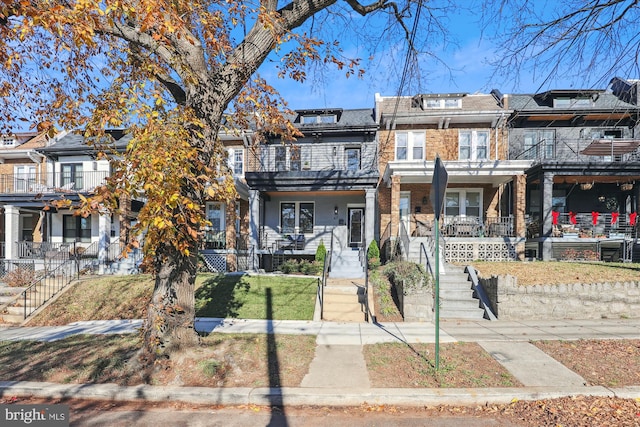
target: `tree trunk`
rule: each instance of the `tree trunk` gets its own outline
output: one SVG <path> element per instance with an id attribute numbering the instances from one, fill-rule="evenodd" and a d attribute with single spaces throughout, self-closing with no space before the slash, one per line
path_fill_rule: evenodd
<path id="1" fill-rule="evenodd" d="M 200 342 L 194 327 L 195 309 L 194 287 L 197 268 L 197 249 L 192 251 L 188 257 L 169 244 L 161 244 L 156 253 L 156 259 L 164 259 L 156 264 L 156 274 L 154 290 L 144 326 L 144 347 L 143 356 L 146 366 L 151 367 L 156 359 L 168 359 L 171 352 L 184 347 L 195 346 Z"/>

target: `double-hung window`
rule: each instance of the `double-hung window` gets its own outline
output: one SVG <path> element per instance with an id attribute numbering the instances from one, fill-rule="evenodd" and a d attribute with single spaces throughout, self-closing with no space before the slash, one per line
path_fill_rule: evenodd
<path id="1" fill-rule="evenodd" d="M 280 205 L 280 227 L 282 233 L 290 233 L 292 234 L 297 232 L 302 234 L 307 233 L 313 233 L 314 219 L 314 202 L 282 202 Z"/>
<path id="2" fill-rule="evenodd" d="M 395 160 L 424 160 L 425 156 L 425 132 L 396 132 Z"/>
<path id="3" fill-rule="evenodd" d="M 467 130 L 459 132 L 459 160 L 485 160 L 488 158 L 489 144 L 489 131 L 474 131 Z"/>
<path id="4" fill-rule="evenodd" d="M 522 157 L 525 159 L 533 159 L 542 158 L 551 159 L 555 157 L 555 130 L 527 130 L 524 134 L 524 147 L 523 145 L 524 152 Z"/>
<path id="5" fill-rule="evenodd" d="M 229 167 L 232 173 L 237 176 L 242 176 L 244 172 L 244 150 L 241 148 L 233 148 L 229 150 L 228 160 L 229 162 Z"/>

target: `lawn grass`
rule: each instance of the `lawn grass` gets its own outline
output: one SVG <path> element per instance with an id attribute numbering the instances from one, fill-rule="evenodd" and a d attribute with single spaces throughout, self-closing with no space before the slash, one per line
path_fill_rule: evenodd
<path id="1" fill-rule="evenodd" d="M 69 384 L 96 383 L 112 383 L 131 386 L 147 382 L 154 385 L 221 387 L 256 387 L 281 386 L 298 387 L 307 371 L 315 353 L 315 336 L 311 335 L 226 334 L 213 334 L 201 338 L 200 345 L 181 349 L 173 353 L 171 359 L 158 361 L 158 365 L 149 378 L 144 378 L 137 362 L 137 352 L 141 345 L 141 337 L 137 334 L 120 335 L 74 335 L 54 342 L 16 341 L 0 341 L 0 376 L 3 380 L 24 381 L 39 381 Z"/>
<path id="2" fill-rule="evenodd" d="M 475 261 L 471 263 L 478 271 L 480 277 L 485 278 L 502 275 L 511 275 L 517 277 L 517 283 L 522 286 L 535 285 L 582 284 L 628 282 L 640 280 L 640 263 L 578 262 L 544 261 L 522 262 L 489 262 Z"/>
<path id="3" fill-rule="evenodd" d="M 298 277 L 262 275 L 221 275 L 206 279 L 196 291 L 196 315 L 202 317 L 283 320 L 312 320 L 315 304 L 318 281 L 316 277 L 302 276 Z"/>
<path id="4" fill-rule="evenodd" d="M 200 317 L 227 317 L 253 319 L 292 320 L 309 320 L 313 318 L 318 279 L 309 276 L 225 275 L 207 273 L 198 275 L 196 282 L 196 315 Z M 149 275 L 132 275 L 130 276 L 91 276 L 74 285 L 42 312 L 37 315 L 30 321 L 29 325 L 56 326 L 78 321 L 145 318 L 153 287 L 153 278 Z M 267 305 L 267 289 L 270 289 L 271 301 Z"/>

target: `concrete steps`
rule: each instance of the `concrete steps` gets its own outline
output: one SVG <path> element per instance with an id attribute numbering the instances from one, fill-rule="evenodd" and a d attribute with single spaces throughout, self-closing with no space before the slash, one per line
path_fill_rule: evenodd
<path id="1" fill-rule="evenodd" d="M 361 279 L 365 277 L 364 267 L 361 263 L 358 249 L 343 248 L 334 251 L 331 256 L 331 270 L 328 277 L 335 278 Z"/>
<path id="2" fill-rule="evenodd" d="M 364 288 L 364 280 L 328 279 L 327 284 L 324 289 L 323 321 L 346 322 L 361 322 L 365 321 L 365 311 L 363 306 Z"/>
<path id="3" fill-rule="evenodd" d="M 468 274 L 464 272 L 464 267 L 446 265 L 446 274 L 441 274 L 439 279 L 440 301 L 440 317 L 454 319 L 484 319 L 484 309 L 480 308 L 479 300 L 475 298 L 471 283 L 468 278 Z"/>

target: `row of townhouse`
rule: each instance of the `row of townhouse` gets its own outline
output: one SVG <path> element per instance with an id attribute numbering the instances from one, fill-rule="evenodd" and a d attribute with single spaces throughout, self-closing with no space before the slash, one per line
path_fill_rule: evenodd
<path id="1" fill-rule="evenodd" d="M 299 110 L 291 120 L 304 136 L 291 143 L 269 136 L 254 145 L 255 130 L 220 135 L 227 150 L 239 197 L 233 203 L 210 202 L 205 206 L 210 225 L 205 228 L 202 257 L 208 269 L 219 271 L 274 269 L 288 257 L 312 259 L 320 242 L 333 250 L 335 259 L 359 266 L 358 254 L 375 239 L 386 255 L 400 247 L 406 256 L 415 256 L 421 246 L 432 252 L 434 225 L 430 193 L 436 155 L 442 159 L 449 177 L 440 229 L 445 259 L 451 263 L 476 260 L 573 259 L 633 260 L 638 255 L 636 215 L 640 202 L 640 152 L 638 82 L 614 78 L 607 90 L 554 90 L 536 94 L 502 94 L 495 90 L 488 94 L 422 94 L 406 97 L 376 97 L 374 108 Z M 5 213 L 0 218 L 0 241 L 5 242 L 1 256 L 12 261 L 63 245 L 95 245 L 102 248 L 124 241 L 140 201 L 133 201 L 127 214 L 115 218 L 106 213 L 85 218 L 74 216 L 69 211 L 43 210 L 45 203 L 63 194 L 72 200 L 94 189 L 109 173 L 109 162 L 96 159 L 92 149 L 78 136 L 69 132 L 48 140 L 45 135 L 5 138 L 0 149 L 0 202 Z M 118 149 L 124 149 L 129 138 L 121 131 L 112 131 Z"/>

